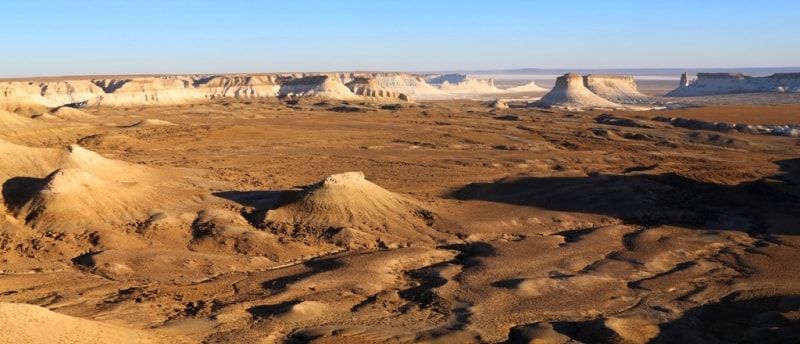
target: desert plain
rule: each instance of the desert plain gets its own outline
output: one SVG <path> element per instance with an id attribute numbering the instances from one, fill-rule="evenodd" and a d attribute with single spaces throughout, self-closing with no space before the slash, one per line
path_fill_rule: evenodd
<path id="1" fill-rule="evenodd" d="M 54 107 L 8 103 L 0 113 L 2 213 L 0 232 L 0 342 L 173 343 L 374 343 L 385 342 L 470 343 L 612 343 L 797 342 L 800 332 L 800 138 L 702 123 L 736 123 L 744 126 L 800 124 L 800 100 L 797 93 L 757 93 L 672 99 L 683 104 L 654 110 L 538 108 L 515 96 L 504 106 L 489 106 L 493 96 L 437 100 L 337 99 L 323 96 L 243 98 L 224 97 L 183 104 L 127 104 Z M 543 97 L 547 89 L 526 93 L 526 97 Z"/>

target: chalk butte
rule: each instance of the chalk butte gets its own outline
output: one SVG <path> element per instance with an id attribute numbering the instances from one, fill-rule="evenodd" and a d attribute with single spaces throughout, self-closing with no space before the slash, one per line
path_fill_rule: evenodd
<path id="1" fill-rule="evenodd" d="M 538 107 L 579 108 L 610 108 L 610 109 L 623 107 L 621 104 L 615 103 L 599 96 L 591 92 L 584 84 L 584 78 L 576 73 L 569 73 L 557 78 L 554 88 L 532 105 Z"/>
<path id="2" fill-rule="evenodd" d="M 650 103 L 650 98 L 638 91 L 634 78 L 631 76 L 605 75 L 587 75 L 582 78 L 587 89 L 601 97 L 614 102 L 622 104 L 631 104 Z"/>
<path id="3" fill-rule="evenodd" d="M 800 73 L 778 73 L 764 77 L 754 77 L 738 73 L 697 73 L 697 78 L 693 81 L 688 81 L 688 76 L 685 72 L 678 87 L 665 96 L 672 97 L 684 97 L 726 94 L 761 92 L 800 92 Z"/>
<path id="4" fill-rule="evenodd" d="M 555 87 L 538 101 L 529 106 L 546 108 L 583 109 L 609 109 L 632 110 L 648 110 L 652 108 L 630 105 L 651 103 L 650 99 L 637 90 L 633 77 L 629 77 L 609 75 L 592 75 L 582 76 L 575 73 L 567 73 L 557 78 Z"/>

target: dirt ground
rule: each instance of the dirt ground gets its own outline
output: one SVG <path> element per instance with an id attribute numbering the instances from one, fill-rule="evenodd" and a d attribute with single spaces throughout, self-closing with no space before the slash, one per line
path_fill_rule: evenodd
<path id="1" fill-rule="evenodd" d="M 788 342 L 800 340 L 800 185 L 800 138 L 685 129 L 649 119 L 659 116 L 755 124 L 800 124 L 800 105 L 728 105 L 646 112 L 556 111 L 529 108 L 491 109 L 483 102 L 463 100 L 411 103 L 394 105 L 307 99 L 292 101 L 273 99 L 141 108 L 86 108 L 68 114 L 30 118 L 35 109 L 6 113 L 2 130 L 4 219 L 0 225 L 0 302 L 31 303 L 64 315 L 139 330 L 170 342 L 247 343 L 300 342 L 553 342 Z M 350 184 L 325 177 L 346 172 L 363 172 L 365 180 Z M 631 119 L 613 124 L 597 123 L 603 113 Z"/>

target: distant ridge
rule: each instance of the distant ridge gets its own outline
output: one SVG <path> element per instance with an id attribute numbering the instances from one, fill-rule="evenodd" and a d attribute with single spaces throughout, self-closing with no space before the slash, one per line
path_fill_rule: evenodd
<path id="1" fill-rule="evenodd" d="M 507 74 L 546 74 L 561 75 L 572 72 L 584 75 L 589 74 L 609 74 L 624 75 L 647 76 L 674 76 L 677 80 L 683 72 L 687 72 L 691 74 L 695 74 L 699 72 L 722 73 L 727 73 L 733 71 L 755 76 L 765 76 L 777 73 L 785 73 L 800 72 L 800 66 L 794 67 L 759 67 L 727 68 L 698 68 L 694 67 L 680 68 L 570 68 L 557 68 L 553 69 L 543 68 L 496 69 L 492 70 L 456 71 L 443 71 L 440 73 L 447 73 L 454 72 L 472 75 Z"/>

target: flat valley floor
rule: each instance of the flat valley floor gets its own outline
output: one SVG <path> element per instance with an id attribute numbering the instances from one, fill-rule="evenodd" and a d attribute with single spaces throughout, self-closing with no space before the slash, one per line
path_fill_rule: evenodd
<path id="1" fill-rule="evenodd" d="M 278 342 L 358 343 L 383 342 L 619 342 L 791 342 L 800 339 L 800 140 L 794 137 L 685 129 L 652 119 L 657 116 L 753 124 L 800 124 L 800 105 L 729 105 L 646 112 L 564 111 L 523 108 L 493 109 L 478 101 L 438 101 L 396 105 L 304 99 L 295 102 L 275 99 L 158 107 L 65 109 L 31 118 L 37 109 L 18 108 L 2 114 L 4 220 L 0 224 L 0 302 L 38 305 L 76 321 L 91 320 L 86 335 L 139 338 L 143 342 L 273 343 Z M 52 330 L 19 324 L 0 341 Z"/>

